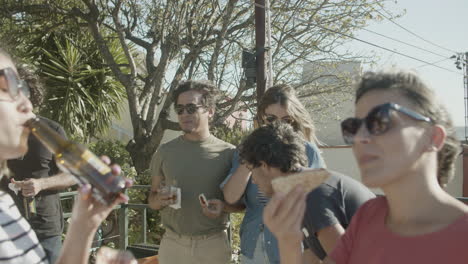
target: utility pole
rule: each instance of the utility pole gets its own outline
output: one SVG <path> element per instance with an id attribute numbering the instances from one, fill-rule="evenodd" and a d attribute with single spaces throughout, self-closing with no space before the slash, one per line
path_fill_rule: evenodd
<path id="1" fill-rule="evenodd" d="M 256 47 L 256 65 L 257 101 L 257 107 L 266 89 L 265 61 L 265 11 L 265 0 L 255 0 L 255 25 Z"/>
<path id="2" fill-rule="evenodd" d="M 457 69 L 463 69 L 464 77 L 463 76 L 464 88 L 464 95 L 465 117 L 465 141 L 462 148 L 463 158 L 462 157 L 463 163 L 463 180 L 462 193 L 464 197 L 468 196 L 468 183 L 467 179 L 468 179 L 467 175 L 468 167 L 468 154 L 466 145 L 468 142 L 468 52 L 463 53 L 457 55 L 459 55 L 456 62 Z M 461 68 L 460 66 L 461 63 Z"/>
<path id="3" fill-rule="evenodd" d="M 465 116 L 465 142 L 468 142 L 468 52 L 463 53 L 465 54 L 461 54 L 462 62 L 462 67 L 464 71 L 464 96 Z M 457 67 L 459 67 L 458 64 Z"/>
<path id="4" fill-rule="evenodd" d="M 272 47 L 271 26 L 271 15 L 270 0 L 265 0 L 266 14 L 266 38 L 267 52 L 266 50 L 267 56 L 267 66 L 266 75 L 267 80 L 266 87 L 270 88 L 269 87 L 273 86 L 273 74 Z"/>

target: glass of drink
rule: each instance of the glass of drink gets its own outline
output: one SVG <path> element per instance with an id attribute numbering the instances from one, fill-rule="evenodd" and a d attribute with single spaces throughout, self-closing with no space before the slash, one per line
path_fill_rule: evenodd
<path id="1" fill-rule="evenodd" d="M 169 185 L 164 185 L 166 184 L 162 185 L 161 186 L 159 192 L 160 192 L 162 196 L 168 196 L 169 198 L 173 203 L 177 201 L 177 187 Z"/>

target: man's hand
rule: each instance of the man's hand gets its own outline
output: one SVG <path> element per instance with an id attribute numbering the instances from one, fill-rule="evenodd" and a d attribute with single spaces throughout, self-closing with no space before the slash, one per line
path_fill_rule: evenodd
<path id="1" fill-rule="evenodd" d="M 163 186 L 158 189 L 156 194 L 155 197 L 158 201 L 161 206 L 164 207 L 171 205 L 176 203 L 177 199 L 177 192 L 175 191 L 175 187 L 171 186 Z"/>
<path id="2" fill-rule="evenodd" d="M 306 206 L 306 194 L 301 186 L 297 186 L 286 195 L 276 192 L 265 208 L 263 215 L 264 222 L 270 230 L 276 237 L 278 241 L 278 246 L 280 253 L 280 257 L 281 263 L 296 264 L 303 264 L 303 259 L 301 245 L 303 237 L 303 234 L 301 229 Z"/>
<path id="3" fill-rule="evenodd" d="M 23 181 L 16 181 L 13 179 L 10 181 L 13 183 L 18 187 L 21 188 L 22 195 L 25 197 L 33 197 L 37 195 L 43 188 L 40 179 L 36 179 L 32 178 L 34 179 L 27 179 Z"/>
<path id="4" fill-rule="evenodd" d="M 290 241 L 301 242 L 303 238 L 303 234 L 301 230 L 306 206 L 306 194 L 301 186 L 297 186 L 286 195 L 279 193 L 275 193 L 272 198 L 268 203 L 264 210 L 263 216 L 264 222 L 280 242 Z"/>
<path id="5" fill-rule="evenodd" d="M 224 202 L 218 199 L 210 199 L 212 200 L 207 200 L 207 204 L 200 203 L 202 207 L 202 211 L 204 215 L 210 218 L 217 218 L 221 216 L 223 212 L 224 208 Z"/>

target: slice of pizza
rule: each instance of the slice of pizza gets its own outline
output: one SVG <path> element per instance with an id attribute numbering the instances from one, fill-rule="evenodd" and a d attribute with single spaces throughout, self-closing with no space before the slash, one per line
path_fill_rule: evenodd
<path id="1" fill-rule="evenodd" d="M 279 177 L 273 180 L 272 181 L 272 187 L 275 192 L 281 192 L 285 194 L 290 192 L 295 186 L 300 185 L 303 187 L 306 192 L 310 192 L 317 187 L 327 179 L 331 175 L 329 171 L 325 169 L 321 168 L 319 169 L 309 169 L 284 177 Z"/>

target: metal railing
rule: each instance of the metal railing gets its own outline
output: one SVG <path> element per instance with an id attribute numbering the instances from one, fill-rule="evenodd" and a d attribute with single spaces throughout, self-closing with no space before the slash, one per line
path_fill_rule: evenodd
<path id="1" fill-rule="evenodd" d="M 128 247 L 128 243 L 129 217 L 128 216 L 129 209 L 136 210 L 142 210 L 141 225 L 142 223 L 141 235 L 143 244 L 147 244 L 147 211 L 149 207 L 148 204 L 141 204 L 129 203 L 127 204 L 122 204 L 114 208 L 114 210 L 118 210 L 118 236 L 106 237 L 100 240 L 111 239 L 109 238 L 119 237 L 119 248 L 124 250 Z M 76 190 L 71 192 L 63 192 L 59 194 L 61 201 L 70 200 L 75 200 L 78 193 Z M 149 189 L 151 185 L 135 185 L 130 188 L 133 189 Z M 63 218 L 66 219 L 71 217 L 71 212 L 63 212 Z M 127 194 L 128 190 L 124 193 Z"/>
<path id="2" fill-rule="evenodd" d="M 142 210 L 142 224 L 141 235 L 143 242 L 143 244 L 147 244 L 147 211 L 149 207 L 148 204 L 139 204 L 129 203 L 127 204 L 122 204 L 114 208 L 114 210 L 118 210 L 119 247 L 119 248 L 123 250 L 127 249 L 128 243 L 128 230 L 129 224 L 128 211 L 129 209 L 138 210 Z M 60 197 L 61 201 L 69 199 L 75 200 L 77 195 L 77 191 L 73 191 L 71 192 L 66 192 L 60 193 Z M 135 185 L 130 188 L 133 189 L 149 189 L 151 185 Z M 468 205 L 468 197 L 457 197 L 458 200 Z M 63 213 L 64 220 L 71 217 L 71 212 Z M 104 238 L 101 240 L 110 239 L 108 238 Z M 125 192 L 127 195 L 128 189 Z"/>

